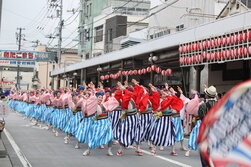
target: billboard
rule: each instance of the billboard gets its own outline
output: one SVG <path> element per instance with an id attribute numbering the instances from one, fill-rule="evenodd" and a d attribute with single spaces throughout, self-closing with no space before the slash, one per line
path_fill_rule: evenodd
<path id="1" fill-rule="evenodd" d="M 30 51 L 26 51 L 8 50 L 0 50 L 0 60 L 5 60 L 22 61 L 53 61 L 55 58 L 56 54 L 52 52 L 48 52 Z"/>

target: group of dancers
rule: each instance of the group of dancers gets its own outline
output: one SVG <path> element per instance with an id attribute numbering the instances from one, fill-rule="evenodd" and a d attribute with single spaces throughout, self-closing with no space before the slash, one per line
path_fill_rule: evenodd
<path id="1" fill-rule="evenodd" d="M 77 141 L 75 148 L 79 148 L 80 143 L 87 143 L 88 147 L 83 153 L 84 156 L 90 155 L 91 150 L 99 147 L 104 149 L 104 145 L 108 144 L 108 155 L 112 157 L 112 145 L 118 142 L 119 148 L 116 155 L 123 156 L 124 149 L 134 145 L 137 155 L 143 155 L 140 145 L 144 142 L 147 143 L 152 155 L 156 155 L 156 147 L 160 147 L 161 150 L 168 146 L 172 147 L 171 155 L 176 156 L 175 143 L 181 142 L 181 150 L 186 151 L 185 155 L 188 156 L 191 150 L 197 150 L 197 145 L 196 141 L 199 131 L 200 122 L 198 115 L 199 107 L 202 103 L 196 94 L 192 100 L 184 96 L 182 91 L 178 86 L 177 91 L 165 84 L 165 88 L 159 89 L 151 84 L 147 87 L 140 85 L 138 81 L 132 79 L 131 86 L 125 80 L 124 84 L 118 81 L 117 86 L 111 88 L 104 88 L 100 82 L 97 89 L 91 81 L 88 85 L 84 84 L 76 89 L 72 89 L 66 88 L 54 91 L 45 89 L 26 91 L 12 91 L 9 96 L 8 105 L 13 110 L 23 114 L 28 118 L 33 121 L 33 125 L 42 124 L 46 124 L 49 130 L 50 127 L 57 137 L 60 129 L 66 134 L 64 141 L 65 144 L 69 143 L 71 137 L 75 137 Z M 189 138 L 188 149 L 186 149 L 183 143 L 185 122 L 189 122 L 187 115 L 197 120 Z M 192 110 L 188 113 L 187 109 Z"/>

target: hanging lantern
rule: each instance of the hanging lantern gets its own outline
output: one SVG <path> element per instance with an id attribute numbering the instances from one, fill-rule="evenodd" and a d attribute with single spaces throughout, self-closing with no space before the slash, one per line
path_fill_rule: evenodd
<path id="1" fill-rule="evenodd" d="M 207 48 L 207 41 L 203 41 L 202 44 L 202 46 L 204 49 Z"/>
<path id="2" fill-rule="evenodd" d="M 207 53 L 206 58 L 209 62 L 210 61 L 211 55 L 210 53 Z"/>
<path id="3" fill-rule="evenodd" d="M 230 50 L 230 58 L 234 58 L 234 50 Z"/>
<path id="4" fill-rule="evenodd" d="M 129 75 L 129 71 L 125 71 L 125 76 L 128 76 Z"/>
<path id="5" fill-rule="evenodd" d="M 221 51 L 221 59 L 225 59 L 226 58 L 225 51 Z"/>
<path id="6" fill-rule="evenodd" d="M 251 47 L 250 45 L 247 49 L 247 55 L 250 55 L 251 53 Z"/>
<path id="7" fill-rule="evenodd" d="M 245 47 L 243 51 L 244 53 L 242 54 L 247 55 L 248 55 L 248 49 L 246 48 Z"/>
<path id="8" fill-rule="evenodd" d="M 245 41 L 248 39 L 247 34 L 248 33 L 244 33 L 242 34 L 243 38 L 242 36 L 244 42 Z"/>
<path id="9" fill-rule="evenodd" d="M 194 51 L 195 49 L 195 44 L 191 44 L 191 51 Z"/>
<path id="10" fill-rule="evenodd" d="M 157 73 L 161 73 L 161 68 L 159 67 L 157 67 L 156 70 Z"/>
<path id="11" fill-rule="evenodd" d="M 157 67 L 155 66 L 157 65 L 152 65 L 151 67 L 152 71 L 155 71 Z"/>
<path id="12" fill-rule="evenodd" d="M 222 45 L 225 45 L 227 42 L 227 37 L 223 37 L 222 40 Z"/>
<path id="13" fill-rule="evenodd" d="M 171 75 L 172 74 L 172 70 L 171 69 L 167 69 L 167 71 L 166 69 L 167 75 Z"/>
<path id="14" fill-rule="evenodd" d="M 166 73 L 165 70 L 162 70 L 161 72 L 161 76 L 162 74 L 163 76 L 167 74 Z"/>
<path id="15" fill-rule="evenodd" d="M 215 52 L 214 55 L 215 60 L 218 60 L 220 58 L 219 53 L 220 52 Z"/>
<path id="16" fill-rule="evenodd" d="M 142 74 L 142 70 L 140 69 L 136 72 L 140 75 Z"/>
<path id="17" fill-rule="evenodd" d="M 241 33 L 242 34 L 238 34 L 238 41 L 241 42 L 243 41 L 243 34 Z"/>
<path id="18" fill-rule="evenodd" d="M 231 56 L 230 55 L 230 51 L 228 50 L 226 50 L 225 53 L 226 58 L 230 58 Z"/>
<path id="19" fill-rule="evenodd" d="M 182 51 L 183 53 L 187 52 L 186 47 L 186 45 L 183 45 L 182 47 Z"/>
<path id="20" fill-rule="evenodd" d="M 133 71 L 131 70 L 129 70 L 128 75 L 133 75 Z"/>
<path id="21" fill-rule="evenodd" d="M 231 42 L 231 37 L 226 37 L 226 43 L 228 46 Z"/>
<path id="22" fill-rule="evenodd" d="M 189 52 L 191 51 L 191 46 L 188 44 L 186 49 L 188 53 Z"/>
<path id="23" fill-rule="evenodd" d="M 180 54 L 181 53 L 183 52 L 182 47 L 183 46 L 179 46 L 179 50 L 178 48 Z"/>
<path id="24" fill-rule="evenodd" d="M 179 59 L 180 64 L 183 64 L 184 59 L 185 58 L 181 57 Z"/>
<path id="25" fill-rule="evenodd" d="M 100 76 L 100 79 L 103 80 L 106 78 L 104 76 Z"/>
<path id="26" fill-rule="evenodd" d="M 250 39 L 251 39 L 251 31 L 248 31 L 247 34 L 247 38 Z"/>
<path id="27" fill-rule="evenodd" d="M 147 69 L 146 69 L 148 73 L 152 71 L 151 67 L 147 67 Z"/>
<path id="28" fill-rule="evenodd" d="M 213 47 L 214 47 L 214 40 L 210 40 L 210 45 L 208 46 Z"/>
<path id="29" fill-rule="evenodd" d="M 203 62 L 203 56 L 201 55 L 197 56 L 199 57 L 199 62 Z"/>
<path id="30" fill-rule="evenodd" d="M 212 52 L 211 55 L 210 59 L 211 61 L 215 60 L 215 56 Z"/>
<path id="31" fill-rule="evenodd" d="M 205 59 L 207 54 L 207 52 L 205 51 L 203 51 L 202 54 L 203 59 Z"/>
<path id="32" fill-rule="evenodd" d="M 133 72 L 134 75 L 137 75 L 138 73 L 137 69 L 136 71 L 135 69 Z"/>
<path id="33" fill-rule="evenodd" d="M 121 75 L 122 73 L 122 71 L 118 71 L 118 73 L 116 74 Z"/>
<path id="34" fill-rule="evenodd" d="M 238 49 L 234 49 L 234 56 L 237 57 L 238 57 Z"/>
<path id="35" fill-rule="evenodd" d="M 217 40 L 217 45 L 222 45 L 222 38 L 219 37 Z"/>
<path id="36" fill-rule="evenodd" d="M 230 44 L 233 44 L 235 42 L 233 34 L 231 37 L 230 35 Z"/>
<path id="37" fill-rule="evenodd" d="M 239 48 L 238 50 L 238 54 L 239 56 L 243 56 L 244 52 L 243 48 Z"/>
<path id="38" fill-rule="evenodd" d="M 214 46 L 218 46 L 218 39 L 215 39 L 214 42 Z M 220 39 L 220 38 L 219 37 L 219 39 Z"/>
<path id="39" fill-rule="evenodd" d="M 146 69 L 142 69 L 142 74 L 145 74 L 147 72 Z"/>
<path id="40" fill-rule="evenodd" d="M 239 39 L 238 40 L 239 36 L 240 35 L 236 34 L 234 36 L 234 43 L 238 43 Z"/>
<path id="41" fill-rule="evenodd" d="M 109 75 L 107 75 L 106 74 L 105 79 L 109 79 Z"/>
<path id="42" fill-rule="evenodd" d="M 196 45 L 196 50 L 201 50 L 201 43 L 198 42 Z"/>
<path id="43" fill-rule="evenodd" d="M 113 76 L 113 74 L 111 74 L 110 73 L 109 78 L 112 78 Z"/>

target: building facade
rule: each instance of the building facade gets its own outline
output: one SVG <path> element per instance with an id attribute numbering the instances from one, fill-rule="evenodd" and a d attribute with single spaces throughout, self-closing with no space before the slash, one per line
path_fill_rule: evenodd
<path id="1" fill-rule="evenodd" d="M 84 17 L 84 22 L 83 26 L 84 28 L 82 36 L 80 40 L 80 44 L 79 48 L 79 53 L 84 59 L 88 59 L 102 54 L 108 52 L 113 51 L 113 47 L 112 40 L 120 36 L 126 35 L 136 29 L 147 27 L 147 21 L 136 23 L 138 21 L 149 14 L 150 4 L 150 0 L 135 0 L 131 1 L 123 0 L 105 0 L 101 2 L 99 1 L 91 0 L 86 2 L 86 11 L 90 14 L 85 14 L 86 16 L 79 19 L 83 20 Z M 109 27 L 105 25 L 113 26 L 108 22 L 118 23 L 117 26 Z"/>

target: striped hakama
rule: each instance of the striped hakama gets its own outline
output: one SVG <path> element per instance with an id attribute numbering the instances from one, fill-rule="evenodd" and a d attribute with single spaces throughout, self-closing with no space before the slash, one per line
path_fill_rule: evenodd
<path id="1" fill-rule="evenodd" d="M 137 129 L 137 133 L 135 142 L 139 143 L 145 141 L 149 141 L 150 134 L 152 126 L 152 125 L 154 121 L 153 113 L 152 112 L 150 113 L 141 113 L 139 116 L 139 125 Z"/>
<path id="2" fill-rule="evenodd" d="M 183 129 L 181 119 L 180 117 L 173 117 L 173 122 L 175 130 L 175 142 L 179 142 L 183 140 L 184 136 L 183 135 Z"/>
<path id="3" fill-rule="evenodd" d="M 77 138 L 80 143 L 88 143 L 90 139 L 91 135 L 91 131 L 90 130 L 93 124 L 93 121 L 94 115 L 89 117 L 84 117 L 82 121 L 80 123 L 75 137 Z"/>
<path id="4" fill-rule="evenodd" d="M 99 146 L 107 144 L 114 139 L 113 136 L 112 125 L 109 119 L 108 118 L 104 118 L 106 119 L 95 120 L 92 125 L 91 128 L 91 137 L 88 143 L 89 148 L 95 148 Z"/>
<path id="5" fill-rule="evenodd" d="M 174 145 L 175 140 L 175 136 L 174 125 L 172 121 L 172 117 L 170 116 L 163 116 L 160 118 L 156 118 L 153 124 L 153 128 L 152 128 L 150 141 L 156 146 L 170 146 Z"/>
<path id="6" fill-rule="evenodd" d="M 198 148 L 197 142 L 196 141 L 199 133 L 200 123 L 201 125 L 201 120 L 197 120 L 197 122 L 194 128 L 193 128 L 188 141 L 188 148 L 195 150 L 199 149 Z"/>
<path id="7" fill-rule="evenodd" d="M 121 115 L 122 112 L 121 109 L 117 109 L 113 111 L 108 113 L 111 123 L 113 132 L 114 139 L 118 139 L 119 133 L 119 125 L 120 119 L 119 119 Z"/>
<path id="8" fill-rule="evenodd" d="M 119 143 L 126 147 L 130 146 L 131 145 L 135 142 L 137 131 L 138 126 L 139 122 L 139 118 L 137 114 L 133 114 L 135 115 L 127 115 L 124 119 L 120 119 L 119 126 L 119 134 L 118 139 Z M 134 110 L 132 111 L 136 113 L 136 110 Z"/>

